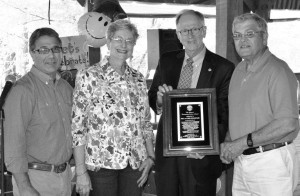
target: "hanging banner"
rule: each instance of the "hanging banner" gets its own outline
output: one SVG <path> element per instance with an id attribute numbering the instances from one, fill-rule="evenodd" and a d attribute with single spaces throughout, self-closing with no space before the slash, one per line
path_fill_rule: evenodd
<path id="1" fill-rule="evenodd" d="M 62 43 L 62 54 L 63 54 L 61 66 L 61 71 L 76 69 L 76 70 L 84 68 L 88 66 L 89 66 L 88 52 L 88 48 L 86 38 L 84 35 L 78 35 L 80 36 L 75 36 L 61 37 Z"/>

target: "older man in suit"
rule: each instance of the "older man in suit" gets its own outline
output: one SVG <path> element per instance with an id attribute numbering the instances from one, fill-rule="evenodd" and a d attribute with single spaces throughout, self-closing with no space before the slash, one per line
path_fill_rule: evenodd
<path id="1" fill-rule="evenodd" d="M 199 12 L 192 10 L 182 10 L 176 17 L 176 29 L 178 38 L 183 45 L 185 49 L 166 53 L 161 56 L 149 93 L 150 107 L 158 114 L 161 114 L 163 105 L 162 98 L 165 93 L 174 89 L 189 88 L 215 88 L 217 97 L 218 127 L 220 142 L 224 140 L 228 127 L 228 88 L 231 76 L 234 69 L 234 64 L 227 60 L 209 51 L 203 43 L 203 39 L 206 35 L 206 27 L 204 21 L 204 16 Z M 160 119 L 156 141 L 156 165 L 155 167 L 156 173 L 155 177 L 158 196 L 211 196 L 216 195 L 216 180 L 221 175 L 222 169 L 222 165 L 219 156 L 205 156 L 195 153 L 185 157 L 163 157 L 163 130 L 162 123 L 163 119 Z"/>

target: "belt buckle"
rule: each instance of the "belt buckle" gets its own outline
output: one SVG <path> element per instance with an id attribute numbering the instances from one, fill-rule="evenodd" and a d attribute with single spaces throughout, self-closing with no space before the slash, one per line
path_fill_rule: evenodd
<path id="1" fill-rule="evenodd" d="M 264 152 L 264 148 L 261 146 L 260 146 L 256 148 L 256 151 L 260 153 L 263 153 Z"/>

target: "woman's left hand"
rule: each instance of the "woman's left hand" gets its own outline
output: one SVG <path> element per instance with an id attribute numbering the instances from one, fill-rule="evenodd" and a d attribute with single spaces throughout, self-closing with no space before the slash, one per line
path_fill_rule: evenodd
<path id="1" fill-rule="evenodd" d="M 142 187 L 147 180 L 149 173 L 150 170 L 154 164 L 154 161 L 152 159 L 148 158 L 145 160 L 144 160 L 139 169 L 139 171 L 143 171 L 141 177 L 138 179 L 137 184 L 138 182 L 138 187 Z"/>

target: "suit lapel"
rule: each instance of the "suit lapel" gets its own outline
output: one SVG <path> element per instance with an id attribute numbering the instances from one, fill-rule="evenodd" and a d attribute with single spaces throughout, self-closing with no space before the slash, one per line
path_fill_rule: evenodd
<path id="1" fill-rule="evenodd" d="M 197 88 L 208 88 L 211 86 L 208 86 L 210 79 L 215 69 L 215 67 L 216 65 L 211 62 L 211 52 L 208 50 L 206 50 L 206 53 L 203 62 L 200 74 L 197 85 L 196 89 Z"/>

